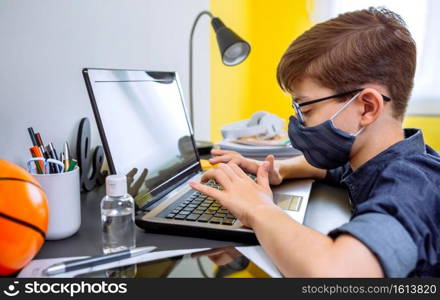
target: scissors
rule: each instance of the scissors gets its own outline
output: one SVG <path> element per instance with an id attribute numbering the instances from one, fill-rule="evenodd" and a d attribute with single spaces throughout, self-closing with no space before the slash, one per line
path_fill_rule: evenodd
<path id="1" fill-rule="evenodd" d="M 46 174 L 50 174 L 50 172 L 49 167 L 51 163 L 59 166 L 61 170 L 60 173 L 64 172 L 64 164 L 60 161 L 52 158 L 46 159 L 42 157 L 35 157 L 27 160 L 27 168 L 30 174 L 36 174 L 35 172 L 35 168 L 32 168 L 32 163 L 38 161 L 42 161 L 44 166 L 44 173 Z M 57 171 L 59 169 L 58 167 Z"/>

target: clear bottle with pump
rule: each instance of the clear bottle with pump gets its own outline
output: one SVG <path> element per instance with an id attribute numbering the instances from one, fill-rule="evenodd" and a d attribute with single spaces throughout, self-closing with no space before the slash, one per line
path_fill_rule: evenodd
<path id="1" fill-rule="evenodd" d="M 106 177 L 106 196 L 102 199 L 101 204 L 102 237 L 103 251 L 106 254 L 123 250 L 135 248 L 135 244 L 134 199 L 127 192 L 127 181 L 126 176 L 120 175 L 111 175 Z"/>

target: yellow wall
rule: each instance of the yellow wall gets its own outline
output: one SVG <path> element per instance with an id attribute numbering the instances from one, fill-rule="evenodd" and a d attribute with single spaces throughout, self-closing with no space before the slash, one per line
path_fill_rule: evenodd
<path id="1" fill-rule="evenodd" d="M 404 127 L 409 128 L 418 128 L 422 129 L 424 137 L 425 143 L 432 147 L 437 151 L 440 151 L 440 116 L 407 116 L 404 121 Z"/>
<path id="2" fill-rule="evenodd" d="M 232 67 L 224 66 L 221 60 L 214 34 L 211 35 L 211 140 L 216 141 L 221 140 L 220 128 L 225 124 L 242 119 L 249 118 L 255 111 L 264 110 L 274 113 L 286 119 L 293 113 L 290 104 L 290 99 L 281 91 L 276 81 L 276 69 L 278 62 L 290 43 L 299 35 L 312 25 L 308 17 L 306 5 L 312 1 L 304 0 L 277 0 L 273 1 L 261 0 L 211 0 L 211 10 L 215 16 L 220 17 L 226 25 L 251 44 L 251 52 L 249 56 L 242 64 Z"/>

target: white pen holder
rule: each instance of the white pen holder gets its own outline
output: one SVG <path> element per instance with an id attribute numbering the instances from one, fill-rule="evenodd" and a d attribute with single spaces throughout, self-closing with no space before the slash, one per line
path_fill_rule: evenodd
<path id="1" fill-rule="evenodd" d="M 66 238 L 77 232 L 81 224 L 80 191 L 80 185 L 79 168 L 77 165 L 72 171 L 52 174 L 32 174 L 40 183 L 47 197 L 49 206 L 49 218 L 48 231 L 46 237 L 47 240 L 56 240 Z"/>

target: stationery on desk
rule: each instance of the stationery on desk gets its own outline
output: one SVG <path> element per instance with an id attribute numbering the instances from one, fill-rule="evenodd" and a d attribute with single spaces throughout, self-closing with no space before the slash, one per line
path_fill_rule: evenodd
<path id="1" fill-rule="evenodd" d="M 76 167 L 76 161 L 71 156 L 70 150 L 67 142 L 64 143 L 64 151 L 57 152 L 56 148 L 52 142 L 47 143 L 43 142 L 42 134 L 34 132 L 33 128 L 29 126 L 28 131 L 33 146 L 29 149 L 32 155 L 26 162 L 27 169 L 39 183 L 41 188 L 44 192 L 47 200 L 49 211 L 49 218 L 47 231 L 44 236 L 46 240 L 56 240 L 68 237 L 74 234 L 79 230 L 81 223 L 81 215 L 80 184 L 79 167 Z"/>
<path id="2" fill-rule="evenodd" d="M 103 270 L 131 265 L 143 262 L 158 260 L 164 258 L 189 254 L 196 252 L 208 250 L 210 248 L 203 248 L 181 249 L 175 250 L 153 251 L 156 247 L 146 247 L 149 248 L 153 248 L 150 252 L 127 258 L 120 259 L 115 261 L 107 262 L 98 265 L 86 267 L 84 268 L 56 274 L 50 276 L 45 273 L 46 269 L 56 264 L 63 263 L 74 260 L 82 259 L 86 259 L 89 257 L 68 257 L 60 258 L 38 259 L 33 260 L 24 268 L 20 272 L 17 276 L 19 278 L 30 278 L 28 277 L 37 278 L 47 277 L 56 278 L 71 278 L 83 274 Z"/>
<path id="3" fill-rule="evenodd" d="M 134 249 L 128 249 L 104 255 L 100 255 L 82 259 L 71 260 L 64 262 L 55 264 L 43 270 L 43 275 L 51 276 L 63 273 L 79 270 L 105 264 L 108 263 L 120 261 L 120 260 L 137 256 L 148 253 L 156 249 L 158 247 L 141 247 Z"/>
<path id="4" fill-rule="evenodd" d="M 63 152 L 59 156 L 52 142 L 51 142 L 45 146 L 42 138 L 39 132 L 35 133 L 32 127 L 28 127 L 28 132 L 32 143 L 32 147 L 29 150 L 32 156 L 32 158 L 28 160 L 28 169 L 31 174 L 32 170 L 30 167 L 30 163 L 34 163 L 36 168 L 35 170 L 37 174 L 53 174 L 72 171 L 77 164 L 77 160 L 73 159 L 70 152 L 69 146 L 67 140 L 64 144 Z"/>

